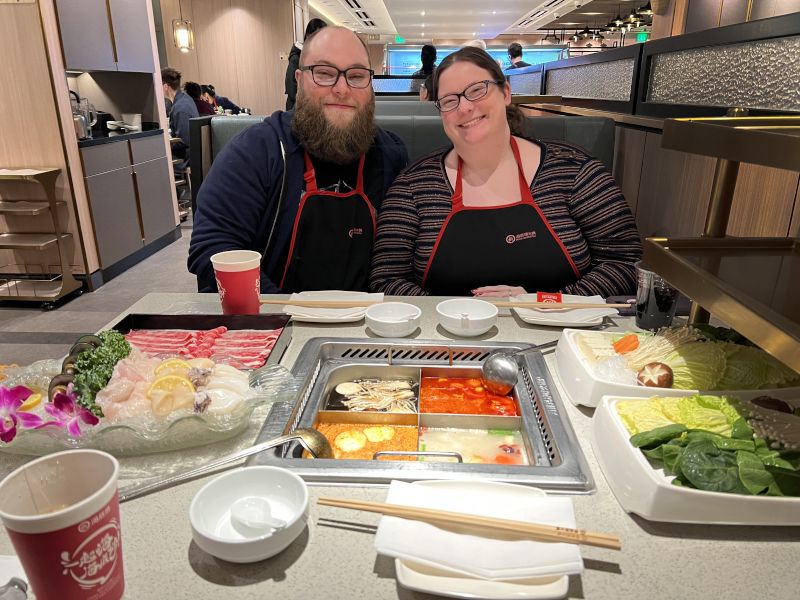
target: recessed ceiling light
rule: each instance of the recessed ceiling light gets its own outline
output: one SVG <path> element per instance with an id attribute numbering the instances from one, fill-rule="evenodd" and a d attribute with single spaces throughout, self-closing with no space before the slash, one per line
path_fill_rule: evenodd
<path id="1" fill-rule="evenodd" d="M 481 27 L 485 27 L 485 24 L 483 23 L 481 23 Z"/>
<path id="2" fill-rule="evenodd" d="M 496 15 L 496 12 L 498 11 L 494 10 L 492 12 L 493 15 Z"/>
<path id="3" fill-rule="evenodd" d="M 475 36 L 476 34 L 476 32 L 472 32 L 472 36 Z"/>
<path id="4" fill-rule="evenodd" d="M 421 11 L 420 15 L 423 16 L 425 16 L 426 12 L 424 11 L 425 10 Z"/>

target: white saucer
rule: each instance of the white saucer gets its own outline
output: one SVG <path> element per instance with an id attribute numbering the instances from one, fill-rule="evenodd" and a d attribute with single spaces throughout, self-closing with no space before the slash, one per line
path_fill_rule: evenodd
<path id="1" fill-rule="evenodd" d="M 395 559 L 397 581 L 405 588 L 455 598 L 501 600 L 553 599 L 565 597 L 568 590 L 569 580 L 568 576 L 506 581 L 491 581 L 473 578 L 400 559 Z"/>

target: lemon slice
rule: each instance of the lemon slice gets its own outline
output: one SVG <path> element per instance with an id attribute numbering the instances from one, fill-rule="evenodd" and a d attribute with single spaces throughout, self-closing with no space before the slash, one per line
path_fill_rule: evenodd
<path id="1" fill-rule="evenodd" d="M 184 360 L 177 358 L 172 358 L 164 361 L 157 366 L 154 371 L 157 376 L 160 376 L 170 374 L 184 374 L 193 367 Z"/>
<path id="2" fill-rule="evenodd" d="M 174 411 L 184 407 L 191 406 L 193 402 L 195 390 L 194 386 L 188 378 L 177 375 L 166 375 L 156 379 L 151 385 L 146 393 L 151 402 L 151 408 L 154 414 L 158 416 L 164 416 Z"/>
<path id="3" fill-rule="evenodd" d="M 17 410 L 24 411 L 29 411 L 35 407 L 41 402 L 42 398 L 42 394 L 36 393 L 32 393 L 23 403 Z"/>

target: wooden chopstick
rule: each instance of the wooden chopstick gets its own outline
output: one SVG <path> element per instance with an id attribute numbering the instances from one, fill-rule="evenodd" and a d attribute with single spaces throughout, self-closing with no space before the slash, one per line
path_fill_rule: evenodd
<path id="1" fill-rule="evenodd" d="M 528 308 L 547 309 L 572 309 L 589 308 L 593 309 L 604 308 L 630 308 L 632 304 L 615 303 L 617 304 L 595 303 L 559 303 L 537 302 L 525 302 L 500 301 L 491 303 L 498 307 Z"/>
<path id="2" fill-rule="evenodd" d="M 335 308 L 344 308 L 365 307 L 381 303 L 381 300 L 288 300 L 260 300 L 261 305 L 282 305 L 302 307 Z"/>
<path id="3" fill-rule="evenodd" d="M 537 541 L 579 544 L 599 547 L 621 551 L 621 543 L 619 537 L 611 534 L 504 519 L 433 509 L 406 506 L 379 502 L 322 497 L 318 499 L 318 504 L 328 506 L 373 512 L 407 519 L 438 523 L 462 525 L 478 529 L 500 531 L 515 533 Z"/>

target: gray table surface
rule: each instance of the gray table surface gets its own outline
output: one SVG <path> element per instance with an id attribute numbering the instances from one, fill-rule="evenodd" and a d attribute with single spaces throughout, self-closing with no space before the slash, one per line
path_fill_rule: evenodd
<path id="1" fill-rule="evenodd" d="M 220 561 L 200 550 L 192 541 L 187 511 L 192 498 L 208 477 L 122 505 L 123 554 L 128 599 L 262 599 L 266 598 L 425 599 L 436 597 L 402 588 L 396 581 L 393 560 L 375 553 L 372 534 L 380 516 L 317 506 L 314 500 L 321 495 L 384 500 L 385 487 L 312 487 L 309 526 L 289 548 L 277 557 L 251 565 L 237 565 Z M 624 512 L 610 491 L 595 458 L 590 439 L 592 409 L 574 407 L 559 390 L 597 485 L 595 494 L 573 497 L 578 527 L 617 533 L 624 544 L 621 552 L 583 546 L 585 573 L 570 578 L 568 598 L 604 599 L 643 598 L 797 598 L 800 593 L 800 528 L 678 525 L 653 523 Z M 244 446 L 254 439 L 258 429 L 254 424 L 241 438 L 204 448 L 122 460 L 122 485 L 134 482 Z M 220 313 L 216 295 L 150 294 L 128 309 L 127 313 Z M 315 337 L 371 337 L 363 321 L 347 324 L 294 324 L 293 339 L 281 363 L 290 367 L 306 340 Z M 496 327 L 480 339 L 517 342 L 541 343 L 558 338 L 561 329 L 531 326 L 503 310 Z M 424 309 L 421 327 L 417 339 L 454 339 L 436 323 L 436 298 L 407 299 Z M 1 454 L 0 476 L 23 462 L 19 457 Z M 0 554 L 14 553 L 5 531 L 0 534 Z M 631 321 L 620 317 L 611 326 L 624 329 Z M 548 367 L 555 372 L 553 353 L 547 355 Z M 342 523 L 336 527 L 328 519 Z"/>

